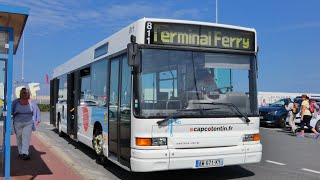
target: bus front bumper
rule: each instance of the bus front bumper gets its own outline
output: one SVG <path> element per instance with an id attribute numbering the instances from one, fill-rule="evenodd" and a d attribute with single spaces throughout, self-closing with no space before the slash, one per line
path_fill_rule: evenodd
<path id="1" fill-rule="evenodd" d="M 153 150 L 147 150 L 131 149 L 131 170 L 135 172 L 139 172 L 162 171 L 166 170 L 187 169 L 195 169 L 202 168 L 204 167 L 199 167 L 199 161 L 216 160 L 222 160 L 223 163 L 217 166 L 208 166 L 204 168 L 216 167 L 234 165 L 252 163 L 257 163 L 261 161 L 262 153 L 262 146 L 259 142 L 258 144 L 245 145 L 229 147 L 209 148 L 185 149 L 175 149 Z"/>

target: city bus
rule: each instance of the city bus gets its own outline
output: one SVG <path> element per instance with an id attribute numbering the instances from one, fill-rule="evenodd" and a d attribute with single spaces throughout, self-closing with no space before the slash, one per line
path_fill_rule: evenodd
<path id="1" fill-rule="evenodd" d="M 110 161 L 129 171 L 138 172 L 144 172 L 186 169 L 208 168 L 261 162 L 262 148 L 259 132 L 259 118 L 257 100 L 257 41 L 255 29 L 214 23 L 150 18 L 143 18 L 133 23 L 98 43 L 54 69 L 51 85 L 51 100 L 50 123 L 56 127 L 59 136 L 67 136 L 92 148 L 96 152 L 98 162 Z"/>

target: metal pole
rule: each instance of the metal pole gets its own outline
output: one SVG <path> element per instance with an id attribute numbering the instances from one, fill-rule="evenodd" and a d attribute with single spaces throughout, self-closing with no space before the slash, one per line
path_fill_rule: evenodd
<path id="1" fill-rule="evenodd" d="M 22 52 L 22 78 L 21 79 L 23 83 L 24 81 L 24 35 L 22 36 L 23 40 L 23 44 L 22 49 L 23 47 Z"/>
<path id="2" fill-rule="evenodd" d="M 216 23 L 218 23 L 218 0 L 216 0 Z"/>
<path id="3" fill-rule="evenodd" d="M 10 142 L 11 136 L 11 114 L 12 98 L 11 100 L 12 94 L 12 80 L 13 60 L 13 45 L 14 41 L 13 32 L 14 31 L 12 28 L 8 28 L 9 36 L 9 47 L 7 63 L 7 92 L 6 96 L 7 106 L 6 111 L 7 109 L 7 114 L 5 124 L 5 154 L 5 179 L 8 180 L 10 179 L 10 158 L 11 154 L 10 153 L 11 146 Z"/>

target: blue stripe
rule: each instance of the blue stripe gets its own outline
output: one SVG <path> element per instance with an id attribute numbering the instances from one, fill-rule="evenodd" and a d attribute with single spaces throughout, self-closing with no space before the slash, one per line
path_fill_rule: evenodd
<path id="1" fill-rule="evenodd" d="M 199 167 L 199 162 L 201 161 L 197 160 L 196 161 L 196 167 Z"/>

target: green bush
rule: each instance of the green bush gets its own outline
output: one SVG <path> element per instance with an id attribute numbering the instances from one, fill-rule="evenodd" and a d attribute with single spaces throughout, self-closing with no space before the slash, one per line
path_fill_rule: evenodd
<path id="1" fill-rule="evenodd" d="M 37 104 L 41 112 L 49 112 L 50 108 L 50 104 Z"/>

